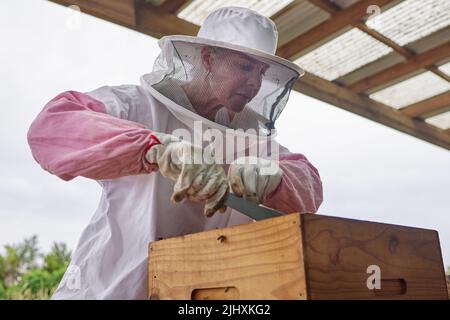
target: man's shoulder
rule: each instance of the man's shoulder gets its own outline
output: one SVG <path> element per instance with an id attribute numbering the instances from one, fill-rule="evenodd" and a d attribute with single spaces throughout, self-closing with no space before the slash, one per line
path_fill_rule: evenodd
<path id="1" fill-rule="evenodd" d="M 128 105 L 130 107 L 136 105 L 140 105 L 142 101 L 146 101 L 150 99 L 149 95 L 145 88 L 140 85 L 132 84 L 123 84 L 121 85 L 106 85 L 85 93 L 90 96 L 105 103 L 122 104 Z"/>
<path id="2" fill-rule="evenodd" d="M 106 85 L 84 93 L 104 103 L 107 109 L 107 113 L 118 117 L 127 119 L 133 111 L 134 109 L 138 109 L 148 98 L 146 95 L 145 91 L 140 85 L 130 84 L 123 84 L 119 85 Z"/>
<path id="3" fill-rule="evenodd" d="M 120 99 L 120 98 L 125 99 L 135 97 L 142 94 L 143 89 L 140 85 L 132 84 L 124 84 L 120 85 L 107 85 L 99 87 L 93 90 L 85 93 L 87 94 L 111 96 L 115 96 Z"/>

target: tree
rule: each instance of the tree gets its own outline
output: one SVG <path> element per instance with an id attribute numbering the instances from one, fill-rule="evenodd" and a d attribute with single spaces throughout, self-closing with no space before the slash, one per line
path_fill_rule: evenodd
<path id="1" fill-rule="evenodd" d="M 0 255 L 0 299 L 48 299 L 59 284 L 70 261 L 71 254 L 65 243 L 54 243 L 50 252 L 45 255 L 40 252 L 38 246 L 38 239 L 36 235 L 26 239 L 21 243 L 14 245 L 5 245 L 4 248 L 6 252 L 4 256 Z"/>
<path id="2" fill-rule="evenodd" d="M 52 273 L 61 269 L 66 269 L 70 261 L 71 253 L 68 249 L 66 243 L 54 243 L 51 250 L 49 254 L 44 257 L 44 269 L 50 273 Z"/>
<path id="3" fill-rule="evenodd" d="M 40 256 L 39 252 L 37 236 L 33 235 L 32 237 L 26 238 L 23 242 L 16 245 L 5 245 L 6 254 L 3 258 L 3 263 L 4 273 L 3 282 L 5 286 L 10 286 L 18 282 L 21 276 L 29 270 L 37 266 L 37 260 Z"/>

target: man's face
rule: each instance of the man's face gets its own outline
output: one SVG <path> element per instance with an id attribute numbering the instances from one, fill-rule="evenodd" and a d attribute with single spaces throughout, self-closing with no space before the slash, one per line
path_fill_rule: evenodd
<path id="1" fill-rule="evenodd" d="M 261 86 L 262 79 L 266 70 L 269 68 L 269 65 L 254 59 L 244 54 L 232 51 L 217 53 L 211 56 L 210 74 L 211 78 L 211 94 L 226 108 L 230 111 L 237 112 L 242 111 L 245 105 L 256 96 Z"/>

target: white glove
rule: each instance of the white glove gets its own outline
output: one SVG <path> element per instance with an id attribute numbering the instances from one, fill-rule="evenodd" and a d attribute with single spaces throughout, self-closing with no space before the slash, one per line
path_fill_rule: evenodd
<path id="1" fill-rule="evenodd" d="M 151 133 L 160 140 L 161 144 L 152 146 L 146 154 L 146 158 L 149 162 L 158 164 L 159 170 L 163 176 L 175 181 L 174 191 L 171 197 L 172 201 L 178 202 L 186 198 L 196 202 L 206 201 L 204 213 L 207 217 L 211 216 L 217 211 L 224 212 L 226 208 L 224 204 L 228 190 L 227 180 L 223 167 L 215 163 L 209 164 L 203 161 L 203 148 L 195 146 L 172 135 L 161 133 Z"/>
<path id="2" fill-rule="evenodd" d="M 267 195 L 274 191 L 281 182 L 283 172 L 275 162 L 270 160 L 254 157 L 241 157 L 232 162 L 228 171 L 228 178 L 230 189 L 236 195 L 245 199 L 258 203 L 263 203 Z"/>

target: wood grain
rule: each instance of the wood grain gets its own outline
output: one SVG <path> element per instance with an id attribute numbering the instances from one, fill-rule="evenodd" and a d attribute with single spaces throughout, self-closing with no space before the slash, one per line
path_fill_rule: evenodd
<path id="1" fill-rule="evenodd" d="M 215 290 L 199 290 L 202 289 L 218 289 L 214 292 L 220 292 L 220 288 L 237 288 L 232 290 L 231 298 L 248 299 L 306 299 L 306 293 L 304 268 L 299 228 L 299 215 L 295 214 L 266 220 L 249 224 L 153 242 L 150 246 L 149 257 L 149 293 L 151 299 L 191 299 L 191 297 L 218 297 L 211 294 Z"/>
<path id="2" fill-rule="evenodd" d="M 325 80 L 308 72 L 300 78 L 294 86 L 297 91 L 318 99 L 377 122 L 440 146 L 450 151 L 450 134 L 421 120 L 413 119 L 399 111 L 381 103 L 371 99 L 364 95 L 355 93 L 347 88 Z"/>
<path id="3" fill-rule="evenodd" d="M 136 24 L 136 16 L 134 0 L 50 0 L 53 2 L 60 4 L 64 6 L 77 5 L 83 13 L 87 13 L 92 15 L 124 26 L 133 28 Z"/>
<path id="4" fill-rule="evenodd" d="M 378 223 L 361 221 L 318 215 L 302 215 L 302 229 L 304 233 L 304 245 L 308 292 L 311 299 L 448 299 L 442 259 L 438 235 L 436 231 Z M 370 265 L 376 265 L 380 267 L 381 273 L 381 290 L 368 290 L 366 283 L 369 276 L 366 269 Z"/>
<path id="5" fill-rule="evenodd" d="M 215 230 L 150 243 L 149 254 L 149 298 L 157 299 L 341 299 L 448 299 L 447 287 L 438 235 L 437 231 L 371 222 L 309 214 L 292 214 L 248 224 Z M 381 289 L 368 289 L 367 280 L 373 274 L 368 272 L 369 266 L 379 266 Z"/>

